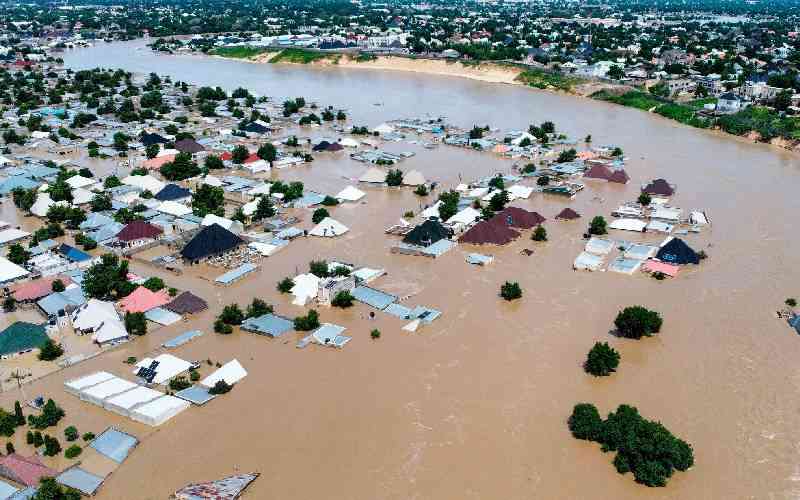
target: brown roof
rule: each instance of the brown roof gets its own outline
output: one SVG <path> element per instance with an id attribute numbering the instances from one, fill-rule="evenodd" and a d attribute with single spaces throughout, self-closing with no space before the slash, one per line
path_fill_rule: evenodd
<path id="1" fill-rule="evenodd" d="M 141 239 L 156 238 L 164 232 L 161 228 L 149 223 L 140 220 L 136 220 L 125 226 L 117 235 L 117 239 L 128 242 Z"/>
<path id="2" fill-rule="evenodd" d="M 536 212 L 532 212 L 516 207 L 506 207 L 505 209 L 497 213 L 493 219 L 500 217 L 503 219 L 499 222 L 504 222 L 507 226 L 519 229 L 530 229 L 542 224 L 547 219 Z"/>
<path id="3" fill-rule="evenodd" d="M 205 148 L 194 140 L 189 138 L 180 140 L 175 143 L 175 149 L 182 152 L 191 153 L 195 153 L 199 152 L 204 151 Z"/>
<path id="4" fill-rule="evenodd" d="M 653 195 L 672 196 L 674 193 L 674 188 L 664 179 L 656 179 L 642 189 L 642 192 Z"/>
<path id="5" fill-rule="evenodd" d="M 498 216 L 492 217 L 492 219 L 478 223 L 469 230 L 460 236 L 459 241 L 463 243 L 504 245 L 512 241 L 520 235 L 520 233 L 509 227 L 502 221 L 498 221 Z"/>
<path id="6" fill-rule="evenodd" d="M 560 213 L 555 216 L 556 219 L 563 220 L 573 220 L 581 217 L 581 215 L 572 209 L 568 207 L 563 209 Z"/>
<path id="7" fill-rule="evenodd" d="M 588 170 L 584 175 L 584 178 L 593 179 L 598 179 L 607 180 L 611 177 L 612 173 L 611 169 L 605 165 L 595 165 Z"/>
<path id="8" fill-rule="evenodd" d="M 182 293 L 169 303 L 163 307 L 177 314 L 195 314 L 208 308 L 206 301 L 188 291 Z"/>
<path id="9" fill-rule="evenodd" d="M 631 179 L 628 175 L 625 170 L 621 169 L 613 172 L 608 179 L 609 182 L 625 184 Z"/>
<path id="10" fill-rule="evenodd" d="M 37 486 L 43 477 L 55 477 L 58 473 L 54 470 L 47 467 L 35 456 L 27 457 L 13 453 L 1 458 L 0 459 L 0 476 L 26 486 Z"/>

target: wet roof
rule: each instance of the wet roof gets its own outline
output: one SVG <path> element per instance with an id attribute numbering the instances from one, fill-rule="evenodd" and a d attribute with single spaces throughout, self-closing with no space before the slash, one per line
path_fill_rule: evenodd
<path id="1" fill-rule="evenodd" d="M 122 463 L 129 455 L 133 448 L 139 444 L 138 439 L 131 435 L 110 427 L 94 439 L 89 446 L 108 458 L 118 463 Z"/>

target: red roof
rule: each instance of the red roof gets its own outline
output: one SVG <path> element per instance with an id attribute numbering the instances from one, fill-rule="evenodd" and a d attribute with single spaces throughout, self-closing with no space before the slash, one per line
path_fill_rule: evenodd
<path id="1" fill-rule="evenodd" d="M 257 161 L 260 161 L 261 159 L 256 153 L 252 153 L 245 159 L 243 163 L 246 164 L 253 163 Z"/>
<path id="2" fill-rule="evenodd" d="M 224 161 L 228 161 L 232 160 L 233 156 L 231 152 L 226 151 L 220 155 L 220 159 Z"/>
<path id="3" fill-rule="evenodd" d="M 63 276 L 51 276 L 20 284 L 12 288 L 12 292 L 17 301 L 29 301 L 39 299 L 52 293 L 52 283 L 60 279 L 65 286 L 71 285 L 72 281 L 69 277 Z"/>
<path id="4" fill-rule="evenodd" d="M 542 224 L 546 219 L 536 212 L 532 212 L 516 207 L 506 207 L 505 209 L 497 213 L 494 218 L 500 218 L 499 222 L 505 223 L 507 226 L 519 229 L 530 229 Z"/>
<path id="5" fill-rule="evenodd" d="M 154 225 L 140 220 L 136 220 L 125 226 L 117 235 L 118 240 L 128 242 L 141 239 L 155 239 L 163 233 L 162 229 Z"/>
<path id="6" fill-rule="evenodd" d="M 157 307 L 160 307 L 170 302 L 171 299 L 166 290 L 162 290 L 154 292 L 143 286 L 139 286 L 136 290 L 128 296 L 124 298 L 119 302 L 119 306 L 123 311 L 132 313 L 139 312 L 146 312 Z"/>
<path id="7" fill-rule="evenodd" d="M 37 486 L 43 477 L 55 477 L 58 473 L 54 470 L 44 466 L 40 460 L 35 456 L 27 457 L 13 453 L 1 458 L 0 459 L 0 475 L 15 482 L 29 486 Z"/>
<path id="8" fill-rule="evenodd" d="M 478 223 L 469 230 L 460 236 L 459 242 L 477 244 L 490 244 L 503 245 L 512 241 L 520 235 L 520 233 L 508 227 L 504 221 L 498 222 L 498 216 L 492 217 L 492 219 Z"/>

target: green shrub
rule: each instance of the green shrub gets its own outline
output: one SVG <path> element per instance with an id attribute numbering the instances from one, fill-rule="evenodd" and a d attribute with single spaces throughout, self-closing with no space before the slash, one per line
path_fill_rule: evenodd
<path id="1" fill-rule="evenodd" d="M 619 353 L 605 342 L 597 342 L 589 352 L 584 367 L 586 372 L 596 376 L 607 376 L 616 370 L 619 364 L 620 357 Z"/>
<path id="2" fill-rule="evenodd" d="M 76 444 L 72 444 L 69 448 L 66 449 L 64 454 L 67 459 L 72 459 L 78 456 L 82 453 L 82 448 Z"/>
<path id="3" fill-rule="evenodd" d="M 614 323 L 621 336 L 633 339 L 639 339 L 644 336 L 650 336 L 659 332 L 663 322 L 659 312 L 651 311 L 641 306 L 629 306 L 618 313 Z"/>

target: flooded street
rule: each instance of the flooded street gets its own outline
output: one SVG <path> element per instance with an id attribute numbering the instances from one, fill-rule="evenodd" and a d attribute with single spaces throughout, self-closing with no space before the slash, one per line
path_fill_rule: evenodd
<path id="1" fill-rule="evenodd" d="M 800 497 L 800 371 L 795 367 L 800 339 L 774 312 L 787 297 L 800 295 L 798 216 L 800 212 L 800 157 L 777 149 L 679 125 L 639 111 L 570 96 L 455 78 L 386 71 L 265 65 L 190 56 L 157 56 L 135 41 L 64 53 L 65 63 L 76 70 L 98 66 L 171 75 L 175 79 L 232 90 L 239 86 L 277 98 L 301 96 L 347 109 L 353 124 L 372 126 L 386 120 L 430 114 L 464 127 L 487 124 L 504 129 L 520 129 L 547 120 L 572 137 L 594 136 L 594 144 L 616 143 L 625 150 L 631 182 L 625 186 L 586 181 L 587 188 L 571 201 L 539 194 L 512 204 L 547 216 L 548 243 L 532 243 L 529 230 L 507 248 L 460 246 L 436 260 L 389 253 L 397 239 L 382 232 L 408 210 L 419 211 L 421 200 L 410 191 L 367 188 L 366 204 L 338 206 L 330 214 L 352 230 L 337 239 L 302 238 L 263 262 L 258 272 L 227 288 L 213 286 L 214 276 L 190 271 L 179 277 L 134 263 L 133 269 L 206 298 L 211 309 L 187 322 L 162 328 L 106 354 L 25 386 L 26 395 L 52 395 L 82 432 L 114 425 L 135 435 L 143 442 L 101 488 L 97 499 L 163 499 L 186 483 L 216 479 L 237 471 L 262 473 L 245 496 L 254 499 L 406 500 L 475 499 L 787 499 Z M 274 289 L 280 279 L 306 270 L 309 259 L 341 260 L 389 272 L 371 285 L 408 298 L 409 305 L 425 305 L 444 312 L 440 319 L 412 334 L 402 331 L 403 321 L 379 312 L 372 321 L 364 304 L 345 310 L 319 308 L 322 321 L 343 325 L 353 340 L 344 349 L 294 348 L 300 333 L 273 340 L 240 331 L 225 337 L 212 332 L 213 318 L 224 304 L 260 297 L 275 305 L 277 313 L 291 317 L 305 313 Z M 641 183 L 660 176 L 679 186 L 672 203 L 685 210 L 705 209 L 714 223 L 708 231 L 685 237 L 689 244 L 710 254 L 705 262 L 661 283 L 642 275 L 573 272 L 571 263 L 583 248 L 582 234 L 593 215 L 607 216 L 619 203 L 637 198 Z M 62 390 L 62 381 L 101 369 L 132 379 L 126 357 L 142 357 L 168 339 L 196 327 L 206 335 L 170 352 L 184 359 L 226 361 L 237 357 L 250 374 L 229 394 L 202 407 L 194 407 L 157 429 L 149 428 L 80 401 Z M 638 407 L 643 416 L 657 420 L 695 447 L 695 467 L 675 475 L 666 488 L 649 489 L 618 473 L 597 445 L 572 438 L 565 421 L 577 402 L 594 402 L 604 414 L 623 402 Z M 401 143 L 386 148 L 418 152 L 398 166 L 405 171 L 416 169 L 445 187 L 495 172 L 510 173 L 512 163 L 484 153 L 441 146 L 432 150 Z M 367 169 L 343 153 L 319 154 L 312 164 L 277 172 L 281 180 L 302 180 L 309 189 L 335 194 Z M 615 338 L 609 333 L 618 310 L 636 303 L 662 312 L 665 322 L 660 336 L 639 341 Z M 622 354 L 617 374 L 600 380 L 585 374 L 580 365 L 595 341 L 607 341 Z M 501 283 L 518 280 L 525 296 L 510 304 L 497 297 Z M 469 266 L 463 257 L 474 250 L 496 256 L 488 267 Z M 551 220 L 566 205 L 584 216 L 570 223 Z M 660 243 L 659 235 L 633 236 L 613 231 L 611 236 Z M 3 408 L 22 398 L 13 391 L 0 397 Z M 384 334 L 376 342 L 369 338 L 374 327 Z M 519 253 L 525 247 L 535 250 L 530 258 Z M 14 209 L 6 200 L 1 215 Z M 302 228 L 312 227 L 307 213 Z"/>

